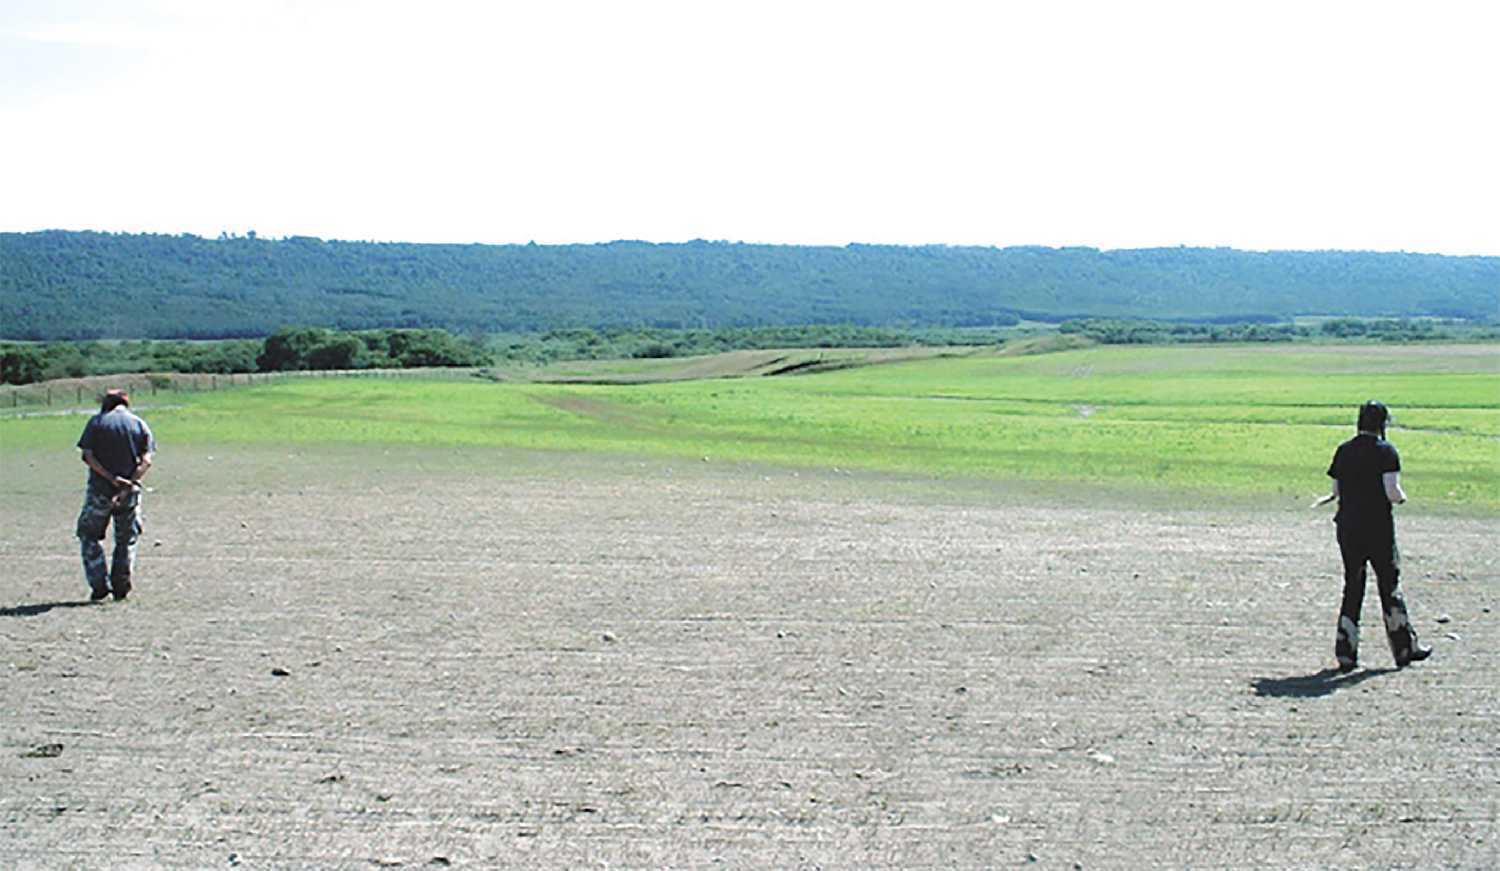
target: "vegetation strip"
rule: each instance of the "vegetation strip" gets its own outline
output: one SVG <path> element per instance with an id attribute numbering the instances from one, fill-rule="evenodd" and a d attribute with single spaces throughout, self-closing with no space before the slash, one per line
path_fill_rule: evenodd
<path id="1" fill-rule="evenodd" d="M 1396 412 L 1392 435 L 1401 449 L 1413 503 L 1428 508 L 1500 511 L 1500 347 L 1432 346 L 1372 356 L 1366 349 L 1331 347 L 1274 353 L 1243 347 L 1102 347 L 1023 357 L 984 356 L 942 357 L 796 376 L 609 385 L 497 383 L 472 379 L 282 379 L 230 391 L 162 394 L 150 420 L 164 443 L 231 446 L 235 444 L 441 446 L 690 458 L 975 479 L 1052 481 L 1275 498 L 1291 508 L 1326 488 L 1327 453 L 1351 429 L 1353 409 L 1366 398 L 1381 398 Z M 72 444 L 79 421 L 67 418 L 0 419 L 0 439 L 6 454 Z"/>

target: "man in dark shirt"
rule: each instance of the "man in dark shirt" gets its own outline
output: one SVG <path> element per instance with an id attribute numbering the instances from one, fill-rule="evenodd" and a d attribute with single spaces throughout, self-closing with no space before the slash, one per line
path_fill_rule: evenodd
<path id="1" fill-rule="evenodd" d="M 1399 553 L 1395 540 L 1392 506 L 1407 501 L 1400 484 L 1400 460 L 1396 448 L 1384 439 L 1389 414 L 1384 405 L 1371 399 L 1359 408 L 1358 435 L 1338 446 L 1327 473 L 1333 480 L 1332 493 L 1315 504 L 1322 505 L 1337 498 L 1339 505 L 1335 518 L 1345 583 L 1334 652 L 1341 672 L 1352 671 L 1358 664 L 1359 624 L 1366 583 L 1366 565 L 1373 567 L 1382 604 L 1385 628 L 1397 668 L 1430 657 L 1431 648 L 1420 646 L 1399 586 Z"/>
<path id="2" fill-rule="evenodd" d="M 90 419 L 77 444 L 90 471 L 84 505 L 77 522 L 76 533 L 80 541 L 85 576 L 91 590 L 90 601 L 99 601 L 113 593 L 115 600 L 124 600 L 130 591 L 137 544 L 142 527 L 140 510 L 142 478 L 150 468 L 156 447 L 150 427 L 129 409 L 129 395 L 121 390 L 110 390 L 104 395 L 100 413 Z M 112 520 L 114 525 L 114 548 L 112 566 L 107 565 L 101 543 Z"/>

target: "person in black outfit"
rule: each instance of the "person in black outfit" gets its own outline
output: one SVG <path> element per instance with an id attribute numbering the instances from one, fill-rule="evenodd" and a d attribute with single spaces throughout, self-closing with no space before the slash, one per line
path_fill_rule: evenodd
<path id="1" fill-rule="evenodd" d="M 1388 640 L 1398 669 L 1431 656 L 1432 649 L 1420 645 L 1399 585 L 1400 560 L 1395 538 L 1392 505 L 1407 501 L 1399 480 L 1400 462 L 1396 448 L 1384 438 L 1390 413 L 1382 403 L 1372 400 L 1359 407 L 1357 436 L 1338 446 L 1327 473 L 1333 479 L 1332 492 L 1314 505 L 1321 505 L 1337 499 L 1340 505 L 1334 518 L 1344 570 L 1344 588 L 1334 652 L 1341 672 L 1351 672 L 1358 664 L 1359 624 L 1366 583 L 1366 564 L 1374 568 Z"/>

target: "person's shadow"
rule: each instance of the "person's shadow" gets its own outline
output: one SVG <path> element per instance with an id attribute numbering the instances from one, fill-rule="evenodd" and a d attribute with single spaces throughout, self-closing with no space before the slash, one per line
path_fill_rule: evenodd
<path id="1" fill-rule="evenodd" d="M 67 608 L 89 607 L 95 604 L 87 601 L 78 601 L 55 602 L 21 605 L 13 607 L 0 608 L 0 617 L 7 618 L 33 617 L 46 613 L 54 609 Z"/>
<path id="2" fill-rule="evenodd" d="M 1345 674 L 1332 666 L 1308 675 L 1281 678 L 1259 677 L 1250 682 L 1257 695 L 1265 697 L 1288 698 L 1308 698 L 1326 696 L 1343 689 L 1351 688 L 1371 679 L 1395 672 L 1395 668 L 1367 669 Z"/>

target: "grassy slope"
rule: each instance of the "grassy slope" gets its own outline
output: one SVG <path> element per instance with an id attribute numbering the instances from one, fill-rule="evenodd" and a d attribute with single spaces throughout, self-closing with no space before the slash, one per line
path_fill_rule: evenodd
<path id="1" fill-rule="evenodd" d="M 783 442 L 812 441 L 804 450 L 859 465 L 941 474 L 1099 481 L 1254 492 L 1307 492 L 1327 487 L 1322 472 L 1335 443 L 1349 434 L 1355 403 L 1374 395 L 1395 407 L 1399 427 L 1391 434 L 1405 453 L 1408 481 L 1426 500 L 1495 506 L 1500 488 L 1500 395 L 1496 349 L 1233 348 L 1105 348 L 1013 359 L 972 357 L 847 371 L 765 384 L 677 385 L 611 397 L 684 429 L 748 437 L 785 453 Z"/>
<path id="2" fill-rule="evenodd" d="M 1323 471 L 1335 445 L 1350 434 L 1355 405 L 1367 397 L 1381 398 L 1394 408 L 1408 491 L 1425 504 L 1489 512 L 1500 509 L 1500 347 L 1199 347 L 1095 348 L 1026 357 L 978 356 L 922 360 L 799 376 L 623 385 L 494 384 L 446 381 L 296 380 L 265 387 L 183 397 L 183 406 L 147 412 L 163 444 L 344 444 L 496 447 L 727 459 L 969 478 L 1046 480 L 1162 491 L 1183 490 L 1284 498 L 1288 505 L 1327 490 Z M 71 446 L 82 421 L 75 416 L 0 421 L 0 458 L 44 446 Z"/>
<path id="3" fill-rule="evenodd" d="M 538 367 L 515 367 L 500 370 L 499 380 L 544 383 L 634 384 L 776 375 L 795 368 L 806 372 L 831 370 L 944 356 L 966 356 L 976 352 L 974 347 L 938 347 L 921 346 L 897 348 L 844 348 L 739 350 L 709 355 L 655 359 L 630 359 L 561 361 Z"/>

